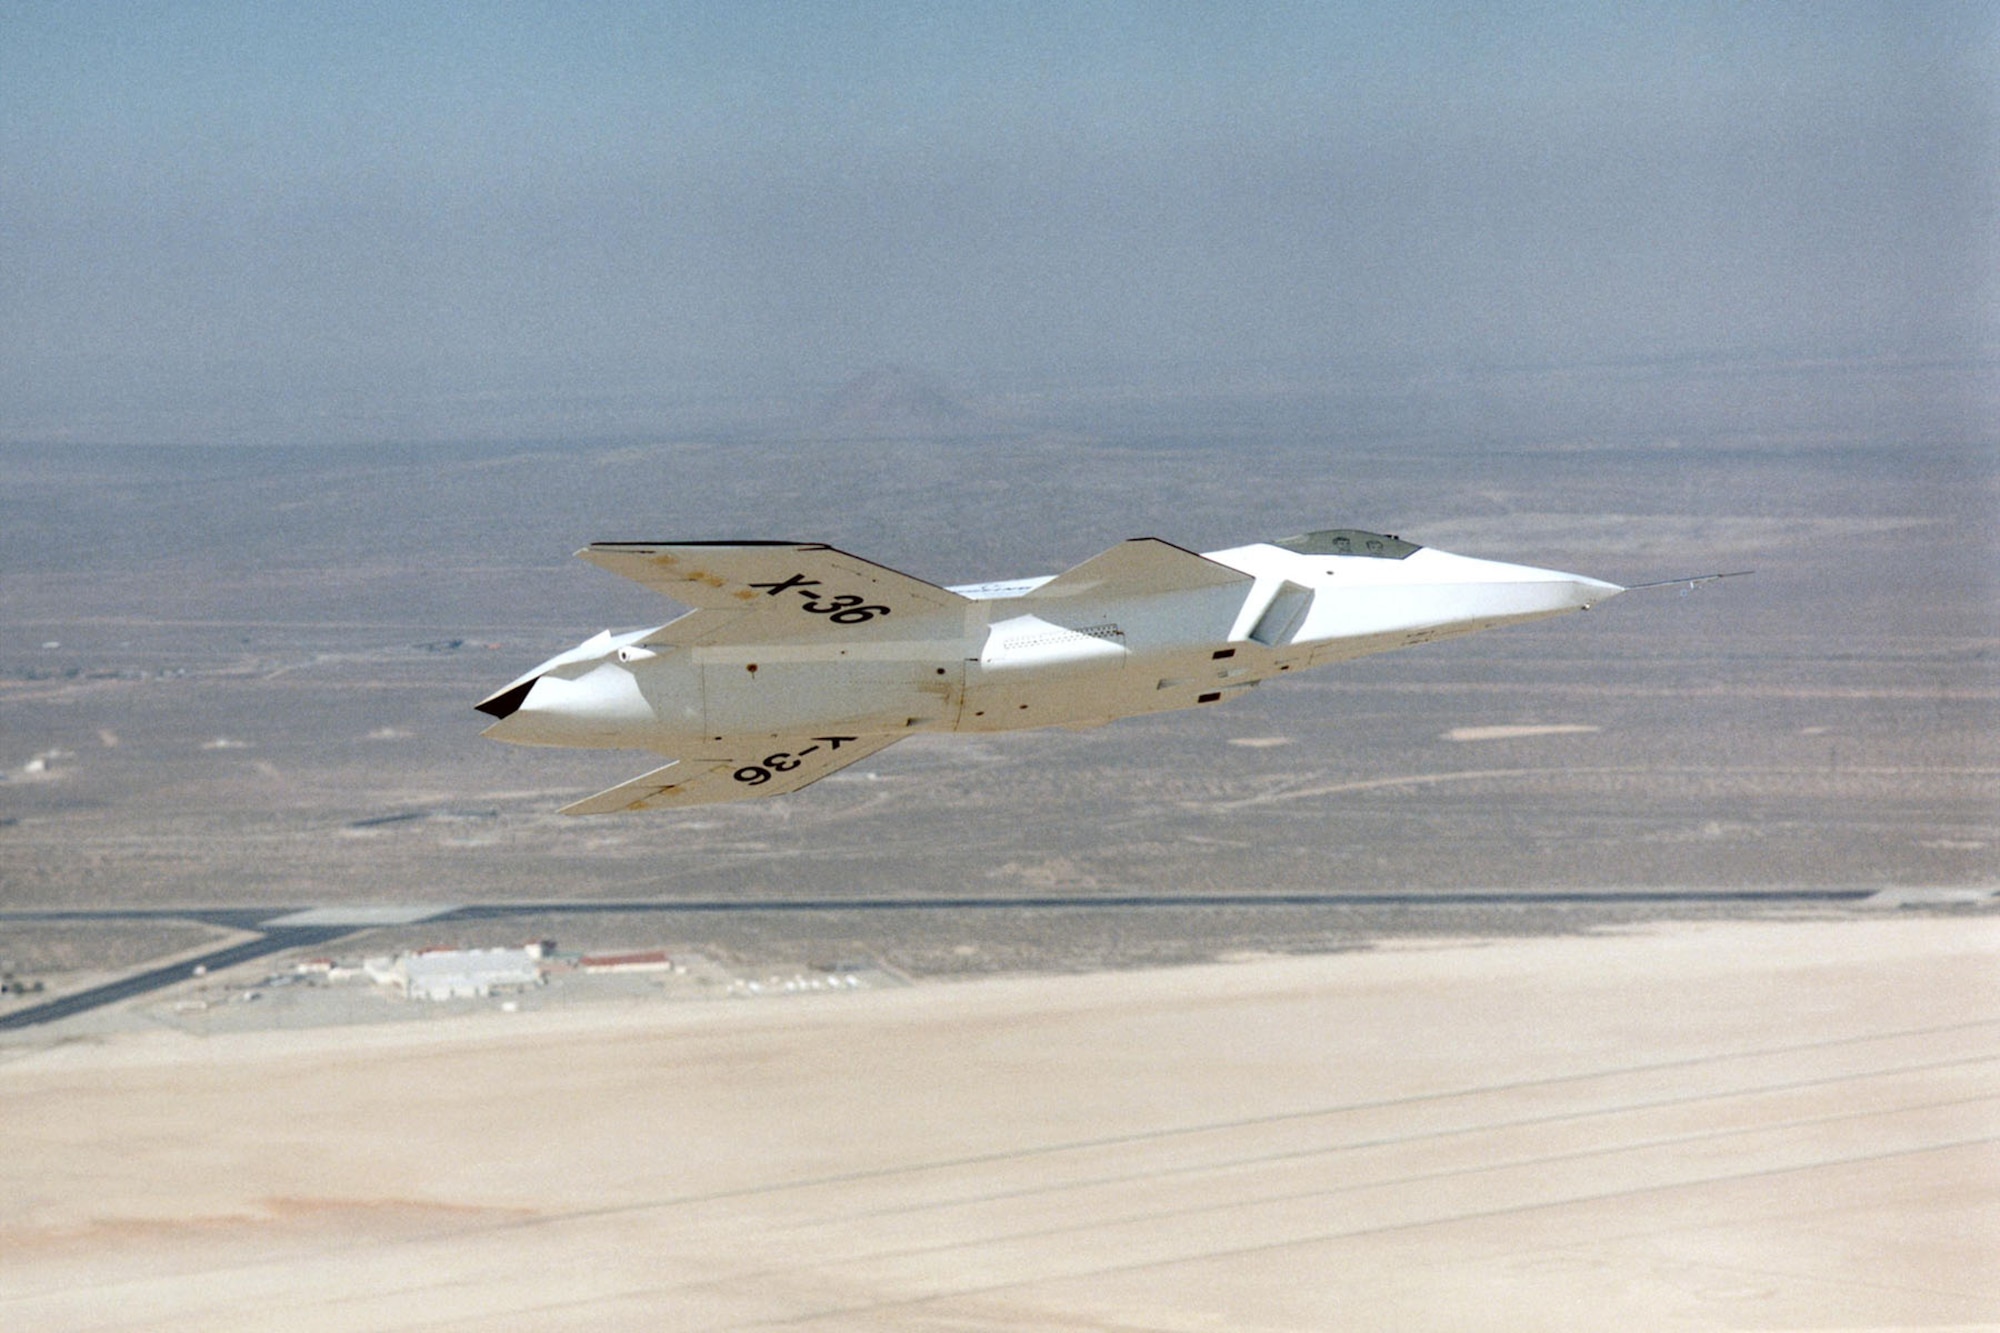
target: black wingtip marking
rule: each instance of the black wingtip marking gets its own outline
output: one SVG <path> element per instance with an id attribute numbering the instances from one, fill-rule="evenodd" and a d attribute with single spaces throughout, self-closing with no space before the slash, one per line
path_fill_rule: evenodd
<path id="1" fill-rule="evenodd" d="M 476 710 L 504 720 L 518 710 L 539 678 L 539 676 L 496 694 L 475 705 Z"/>

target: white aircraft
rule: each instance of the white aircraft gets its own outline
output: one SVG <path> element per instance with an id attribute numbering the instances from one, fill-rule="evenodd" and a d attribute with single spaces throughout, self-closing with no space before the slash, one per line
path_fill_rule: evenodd
<path id="1" fill-rule="evenodd" d="M 1577 574 L 1470 558 L 1359 530 L 1331 530 L 1201 554 L 1152 538 L 1129 540 L 1057 576 L 943 588 L 821 544 L 785 542 L 594 543 L 577 555 L 696 609 L 658 628 L 600 634 L 535 668 L 476 706 L 496 719 L 483 734 L 515 744 L 646 749 L 676 757 L 672 763 L 564 808 L 569 815 L 688 806 L 796 791 L 917 731 L 991 732 L 1057 725 L 1088 726 L 1127 716 L 1221 702 L 1282 673 L 1586 608 L 1627 589 Z"/>

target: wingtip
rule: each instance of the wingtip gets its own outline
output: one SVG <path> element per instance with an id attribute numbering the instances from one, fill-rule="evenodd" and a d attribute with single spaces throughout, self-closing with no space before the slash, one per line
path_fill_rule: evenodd
<path id="1" fill-rule="evenodd" d="M 476 710 L 502 721 L 516 713 L 540 677 L 531 677 L 498 692 L 474 705 Z"/>

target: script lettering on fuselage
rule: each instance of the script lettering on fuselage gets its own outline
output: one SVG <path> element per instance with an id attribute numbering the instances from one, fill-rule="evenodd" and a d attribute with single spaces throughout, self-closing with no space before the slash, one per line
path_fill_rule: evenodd
<path id="1" fill-rule="evenodd" d="M 891 608 L 878 604 L 868 604 L 863 596 L 850 593 L 841 594 L 822 599 L 819 580 L 808 578 L 801 574 L 794 574 L 781 581 L 749 584 L 751 588 L 759 589 L 774 597 L 786 591 L 797 592 L 803 600 L 802 609 L 812 614 L 827 616 L 832 623 L 846 625 L 866 623 L 879 616 L 889 616 Z"/>

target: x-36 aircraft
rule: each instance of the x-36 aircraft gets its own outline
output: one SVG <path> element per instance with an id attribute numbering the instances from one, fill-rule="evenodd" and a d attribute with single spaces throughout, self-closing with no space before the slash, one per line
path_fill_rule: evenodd
<path id="1" fill-rule="evenodd" d="M 1151 537 L 1127 541 L 1059 575 L 942 588 L 822 544 L 779 541 L 593 543 L 578 556 L 696 609 L 660 627 L 598 635 L 536 667 L 476 706 L 495 719 L 484 735 L 524 745 L 650 749 L 675 761 L 565 808 L 571 815 L 688 806 L 794 792 L 917 731 L 991 732 L 1059 725 L 1088 726 L 1127 716 L 1221 702 L 1283 673 L 1590 607 L 1627 589 L 1582 575 L 1458 556 L 1371 531 L 1331 530 L 1200 554 Z"/>

